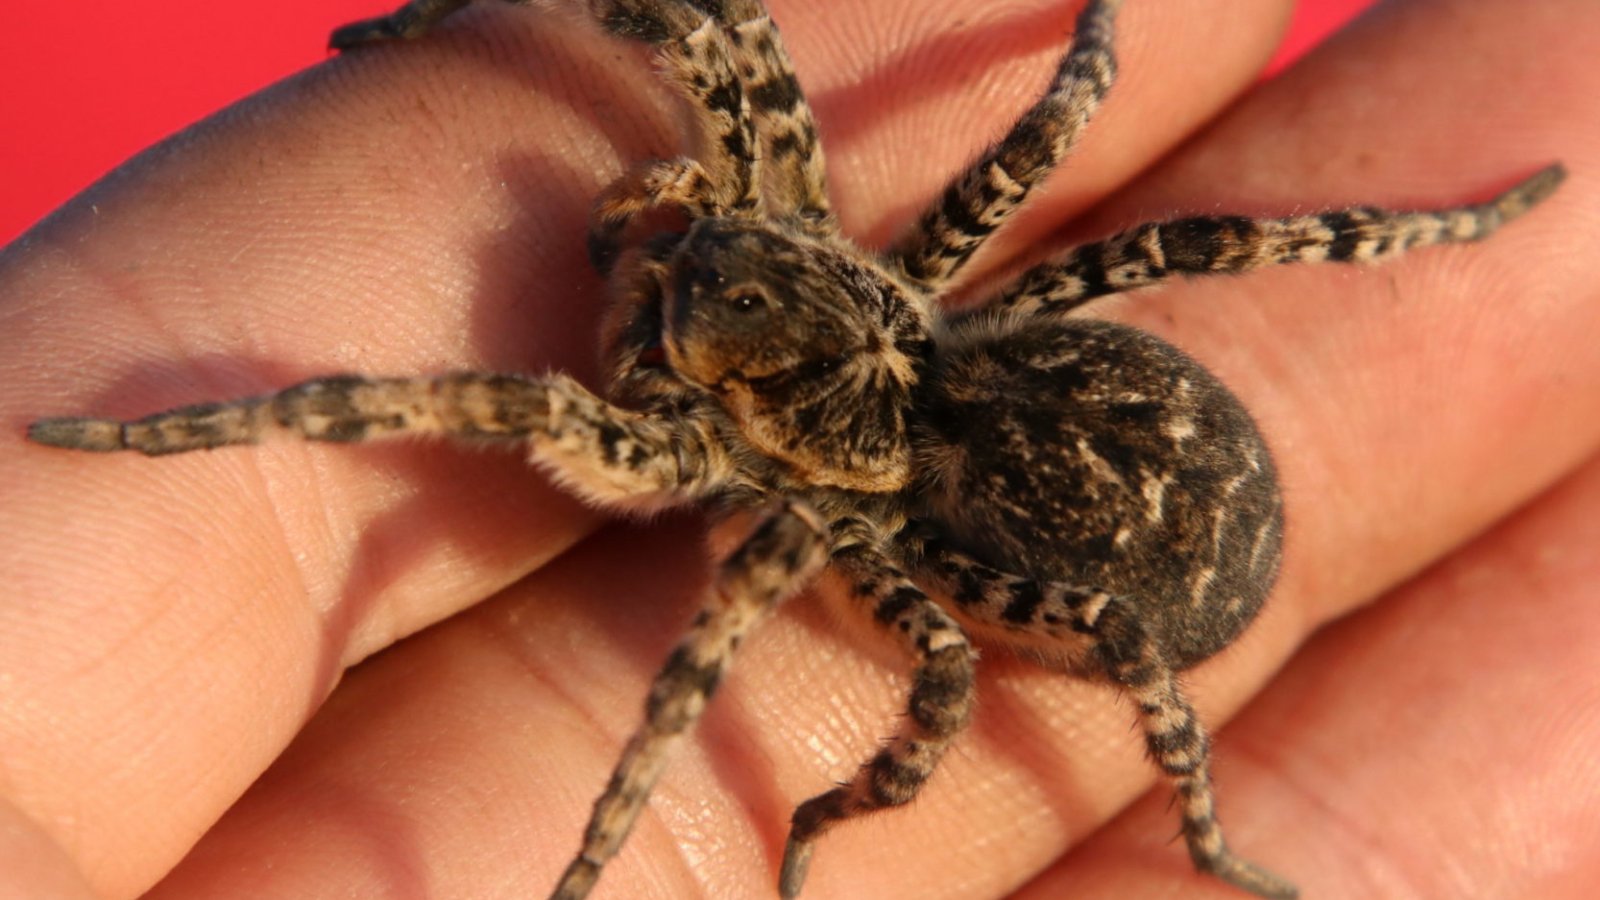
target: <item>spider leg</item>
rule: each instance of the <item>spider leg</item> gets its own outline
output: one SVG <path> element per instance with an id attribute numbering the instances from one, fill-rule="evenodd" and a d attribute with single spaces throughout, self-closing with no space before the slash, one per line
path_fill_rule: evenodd
<path id="1" fill-rule="evenodd" d="M 1099 296 L 1162 283 L 1178 276 L 1218 273 L 1237 273 L 1285 263 L 1329 261 L 1367 263 L 1386 261 L 1421 246 L 1482 240 L 1550 195 L 1566 176 L 1561 165 L 1551 165 L 1485 203 L 1432 211 L 1397 212 L 1365 207 L 1283 218 L 1251 218 L 1239 216 L 1207 216 L 1140 225 L 1105 240 L 1072 248 L 1053 261 L 1031 267 L 1001 292 L 985 309 L 1038 314 L 1061 314 Z"/>
<path id="2" fill-rule="evenodd" d="M 697 3 L 690 0 L 581 0 L 582 4 L 605 30 L 619 37 L 657 44 L 690 33 L 707 17 L 706 7 L 716 3 Z M 411 0 L 388 14 L 349 23 L 334 30 L 329 39 L 329 49 L 343 51 L 365 44 L 422 37 L 441 21 L 469 4 L 472 0 Z M 518 5 L 528 5 L 534 0 L 503 0 Z"/>
<path id="3" fill-rule="evenodd" d="M 644 722 L 628 743 L 603 794 L 597 800 L 580 850 L 552 893 L 552 900 L 579 900 L 589 893 L 605 864 L 618 852 L 677 744 L 700 715 L 727 668 L 743 636 L 778 603 L 804 585 L 826 563 L 825 528 L 813 510 L 794 502 L 784 502 L 766 513 L 745 541 L 720 565 L 709 602 L 698 615 L 689 636 L 675 649 L 655 679 L 646 703 Z"/>
<path id="4" fill-rule="evenodd" d="M 468 4 L 472 0 L 412 0 L 391 13 L 382 16 L 351 22 L 337 28 L 330 35 L 328 49 L 343 51 L 360 45 L 399 39 L 412 39 L 424 35 L 437 23 Z M 507 2 L 527 2 L 527 0 L 507 0 Z"/>
<path id="5" fill-rule="evenodd" d="M 433 378 L 371 379 L 347 375 L 313 379 L 272 395 L 223 403 L 186 406 L 132 421 L 94 418 L 55 418 L 36 421 L 28 428 L 28 438 L 38 444 L 93 452 L 134 451 L 153 456 L 259 442 L 277 433 L 295 434 L 310 441 L 351 442 L 387 437 L 434 434 L 470 439 L 517 439 L 529 441 L 534 459 L 551 467 L 557 478 L 595 502 L 604 503 L 660 493 L 693 494 L 717 480 L 719 464 L 688 425 L 613 407 L 562 374 L 536 379 L 501 374 L 457 373 Z"/>
<path id="6" fill-rule="evenodd" d="M 727 32 L 707 18 L 687 36 L 663 43 L 658 54 L 666 81 L 689 102 L 697 117 L 695 157 L 644 163 L 610 184 L 597 198 L 591 214 L 588 243 L 590 259 L 600 273 L 608 273 L 618 254 L 621 239 L 629 223 L 644 210 L 662 206 L 676 209 L 691 218 L 713 215 L 757 215 L 761 210 L 761 164 L 755 123 Z"/>
<path id="7" fill-rule="evenodd" d="M 770 216 L 796 215 L 811 229 L 830 234 L 838 231 L 828 199 L 826 166 L 813 113 L 806 99 L 776 25 L 755 0 L 730 0 L 724 14 L 738 23 L 727 28 L 761 141 L 761 157 L 766 170 L 763 187 Z"/>
<path id="8" fill-rule="evenodd" d="M 1039 635 L 1060 643 L 1065 639 L 1088 640 L 1081 662 L 1119 686 L 1135 702 L 1150 757 L 1176 787 L 1185 842 L 1195 867 L 1241 889 L 1270 900 L 1290 900 L 1299 894 L 1288 881 L 1234 854 L 1225 842 L 1215 811 L 1214 787 L 1210 776 L 1208 735 L 1182 690 L 1160 640 L 1140 619 L 1133 600 L 1091 587 L 1039 581 L 1001 572 L 934 541 L 915 545 L 930 578 L 948 587 L 961 613 L 981 626 L 991 626 L 1006 636 Z"/>
<path id="9" fill-rule="evenodd" d="M 1014 124 L 1008 134 L 947 186 L 940 197 L 925 209 L 914 228 L 894 244 L 886 255 L 889 262 L 899 268 L 911 282 L 933 293 L 950 280 L 985 240 L 1070 151 L 1109 90 L 1114 79 L 1113 20 L 1122 0 L 1091 0 L 1078 16 L 1074 38 L 1044 96 Z"/>
<path id="10" fill-rule="evenodd" d="M 803 802 L 795 811 L 781 869 L 779 885 L 781 897 L 790 900 L 800 894 L 817 838 L 841 821 L 910 802 L 934 770 L 952 739 L 968 724 L 973 703 L 975 653 L 958 624 L 909 580 L 905 574 L 867 544 L 847 544 L 833 551 L 833 559 L 853 578 L 852 595 L 872 611 L 873 619 L 901 641 L 916 659 L 907 717 L 901 731 L 860 768 L 848 783 Z"/>
<path id="11" fill-rule="evenodd" d="M 775 26 L 755 0 L 744 0 L 721 7 L 719 20 L 706 19 L 689 35 L 661 43 L 660 57 L 666 80 L 695 110 L 697 145 L 690 158 L 643 164 L 608 187 L 596 201 L 590 229 L 590 258 L 603 274 L 614 262 L 621 233 L 637 214 L 655 206 L 672 206 L 692 218 L 710 215 L 794 215 L 811 230 L 829 234 L 837 229 L 827 202 L 825 165 L 814 120 Z"/>
<path id="12" fill-rule="evenodd" d="M 757 0 L 731 0 L 718 8 L 717 20 L 707 19 L 685 37 L 661 42 L 661 58 L 666 79 L 689 103 L 697 118 L 697 145 L 691 157 L 645 163 L 611 184 L 596 201 L 590 224 L 589 253 L 596 270 L 607 274 L 614 264 L 623 232 L 636 215 L 657 206 L 673 207 L 691 218 L 713 215 L 795 216 L 809 230 L 830 235 L 838 229 L 827 200 L 826 167 L 814 119 L 776 27 Z"/>

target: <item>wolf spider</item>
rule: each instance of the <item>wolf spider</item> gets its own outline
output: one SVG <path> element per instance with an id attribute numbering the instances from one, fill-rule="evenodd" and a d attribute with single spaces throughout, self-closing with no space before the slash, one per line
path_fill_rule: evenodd
<path id="1" fill-rule="evenodd" d="M 464 372 L 429 378 L 320 377 L 266 397 L 185 407 L 128 422 L 89 418 L 43 419 L 28 430 L 33 442 L 81 450 L 165 454 L 257 442 L 278 432 L 338 443 L 423 433 L 527 447 L 534 463 L 596 506 L 635 511 L 696 502 L 720 515 L 756 511 L 755 526 L 717 569 L 710 599 L 654 681 L 640 725 L 596 804 L 580 850 L 553 890 L 556 898 L 584 897 L 624 841 L 675 744 L 700 715 L 746 631 L 828 565 L 842 573 L 853 601 L 915 661 L 904 722 L 847 783 L 805 801 L 795 811 L 778 881 L 783 898 L 799 894 L 817 839 L 843 821 L 912 800 L 973 711 L 975 655 L 967 635 L 1026 650 L 1054 668 L 1114 684 L 1133 700 L 1151 759 L 1174 783 L 1188 852 L 1197 868 L 1263 898 L 1295 897 L 1293 885 L 1232 853 L 1216 819 L 1206 735 L 1176 676 L 1234 641 L 1259 611 L 1279 568 L 1283 515 L 1273 461 L 1248 412 L 1210 373 L 1174 347 L 1133 328 L 1064 314 L 1092 299 L 1189 275 L 1239 272 L 1293 261 L 1378 261 L 1427 244 L 1481 239 L 1550 194 L 1564 174 L 1553 165 L 1483 205 L 1409 214 L 1361 208 L 1284 218 L 1209 216 L 1140 225 L 1033 267 L 972 313 L 945 315 L 938 301 L 968 259 L 1068 153 L 1115 80 L 1112 34 L 1118 0 L 1090 0 L 1045 95 L 934 200 L 888 251 L 869 253 L 840 234 L 829 204 L 817 129 L 777 32 L 758 0 L 584 0 L 589 13 L 610 33 L 654 44 L 665 78 L 696 114 L 695 155 L 640 165 L 600 193 L 589 225 L 591 259 L 613 290 L 603 341 L 611 385 L 604 400 L 561 373 L 540 377 Z M 470 0 L 415 0 L 389 15 L 338 28 L 330 43 L 339 50 L 422 34 Z M 683 214 L 688 227 L 629 245 L 630 223 L 658 207 Z"/>

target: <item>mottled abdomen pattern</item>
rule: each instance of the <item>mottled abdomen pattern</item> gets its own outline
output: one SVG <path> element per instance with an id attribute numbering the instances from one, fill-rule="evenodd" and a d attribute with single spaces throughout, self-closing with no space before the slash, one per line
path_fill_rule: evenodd
<path id="1" fill-rule="evenodd" d="M 1276 473 L 1262 438 L 1240 403 L 1218 380 L 1180 350 L 1150 335 L 1118 324 L 1094 320 L 977 317 L 961 325 L 941 356 L 923 403 L 929 515 L 951 544 L 992 566 L 1036 579 L 1107 591 L 1133 603 L 1153 626 L 1176 668 L 1187 667 L 1226 646 L 1253 618 L 1272 586 L 1280 557 L 1283 521 Z"/>

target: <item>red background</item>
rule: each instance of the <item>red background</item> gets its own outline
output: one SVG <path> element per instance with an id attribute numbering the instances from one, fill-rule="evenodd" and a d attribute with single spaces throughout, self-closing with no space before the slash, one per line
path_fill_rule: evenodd
<path id="1" fill-rule="evenodd" d="M 79 2 L 26 2 L 10 4 L 0 31 L 0 245 L 8 241 L 128 156 L 236 99 L 324 58 L 323 42 L 330 29 L 349 20 L 387 11 L 399 0 L 148 0 Z M 1292 30 L 1279 55 L 1279 65 L 1307 50 L 1373 0 L 1301 0 Z"/>

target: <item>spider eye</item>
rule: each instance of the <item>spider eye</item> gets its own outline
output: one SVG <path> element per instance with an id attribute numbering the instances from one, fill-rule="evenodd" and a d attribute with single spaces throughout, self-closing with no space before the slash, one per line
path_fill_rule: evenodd
<path id="1" fill-rule="evenodd" d="M 766 303 L 765 298 L 757 294 L 746 292 L 733 295 L 728 301 L 731 308 L 740 313 L 750 313 L 765 307 Z"/>

